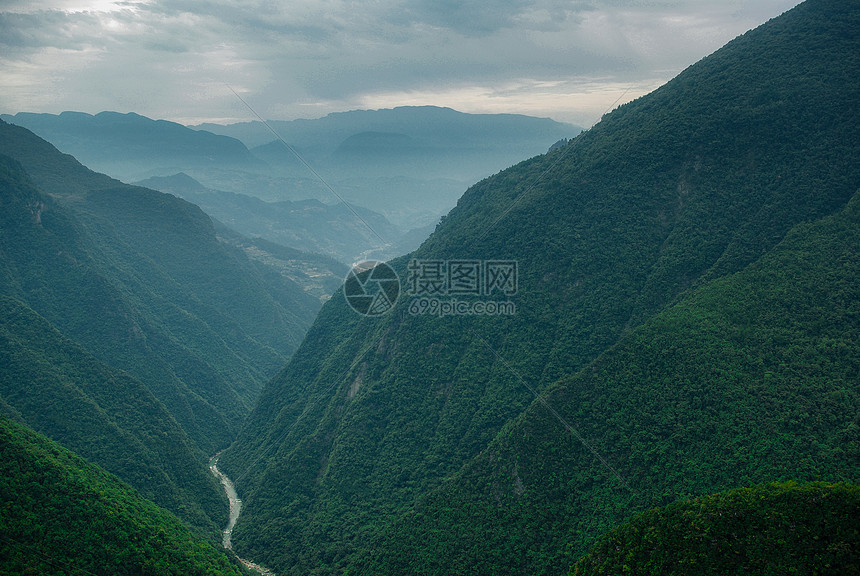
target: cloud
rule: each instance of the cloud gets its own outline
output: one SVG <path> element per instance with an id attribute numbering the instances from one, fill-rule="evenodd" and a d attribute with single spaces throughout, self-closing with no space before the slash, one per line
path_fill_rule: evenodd
<path id="1" fill-rule="evenodd" d="M 391 21 L 438 28 L 452 31 L 465 36 L 485 36 L 503 29 L 514 28 L 525 30 L 554 26 L 567 19 L 569 15 L 577 9 L 588 8 L 584 3 L 574 2 L 519 0 L 486 0 L 480 3 L 468 0 L 412 0 L 400 6 L 398 10 L 391 12 Z"/>
<path id="2" fill-rule="evenodd" d="M 0 13 L 0 45 L 13 50 L 48 48 L 75 50 L 83 50 L 98 42 L 101 31 L 101 23 L 96 15 L 86 13 L 76 14 L 54 11 L 28 14 L 20 13 Z"/>
<path id="3" fill-rule="evenodd" d="M 169 0 L 111 1 L 57 0 L 53 2 L 5 2 L 0 9 L 0 108 L 3 112 L 76 110 L 93 112 L 109 109 L 183 121 L 249 119 L 249 113 L 227 86 L 241 93 L 263 116 L 274 118 L 308 117 L 350 108 L 391 106 L 416 102 L 443 105 L 467 111 L 502 111 L 532 113 L 586 124 L 599 115 L 600 104 L 610 106 L 623 85 L 631 98 L 663 82 L 735 36 L 793 6 L 798 0 L 729 0 L 720 4 L 698 0 L 488 0 L 481 2 L 462 0 L 295 0 L 287 4 L 261 0 Z"/>

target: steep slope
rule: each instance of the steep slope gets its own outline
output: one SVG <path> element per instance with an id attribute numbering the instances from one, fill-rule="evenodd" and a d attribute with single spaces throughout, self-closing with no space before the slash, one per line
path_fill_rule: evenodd
<path id="1" fill-rule="evenodd" d="M 672 307 L 648 320 L 575 376 L 556 383 L 543 393 L 546 404 L 536 403 L 508 425 L 486 449 L 451 480 L 380 534 L 354 566 L 356 573 L 442 573 L 487 574 L 509 570 L 520 573 L 551 574 L 564 571 L 593 539 L 633 513 L 676 500 L 774 480 L 858 481 L 860 467 L 860 191 L 843 211 L 814 223 L 798 224 L 773 251 L 741 272 L 707 283 Z"/>
<path id="2" fill-rule="evenodd" d="M 860 490 L 857 485 L 812 483 L 803 485 L 790 483 L 761 485 L 681 502 L 642 514 L 600 538 L 587 555 L 578 560 L 572 571 L 575 576 L 631 573 L 659 576 L 669 575 L 740 574 L 855 574 L 860 572 Z"/>
<path id="3" fill-rule="evenodd" d="M 0 412 L 23 423 L 124 479 L 144 496 L 163 507 L 181 514 L 188 523 L 206 533 L 216 533 L 226 521 L 226 503 L 213 478 L 195 464 L 200 458 L 198 451 L 166 409 L 142 383 L 126 374 L 112 369 L 98 361 L 79 346 L 65 338 L 49 323 L 19 301 L 0 295 L 0 397 L 4 401 Z"/>
<path id="4" fill-rule="evenodd" d="M 226 556 L 195 536 L 175 517 L 154 505 L 116 478 L 45 438 L 5 418 L 0 416 L 0 561 L 0 574 L 101 574 L 134 575 L 148 574 L 219 575 L 237 575 L 242 573 Z"/>
<path id="5" fill-rule="evenodd" d="M 636 501 L 621 484 L 610 482 L 599 465 L 588 483 L 577 485 L 590 509 L 558 507 L 559 518 L 534 520 L 565 493 L 563 466 L 556 470 L 531 517 L 527 500 L 509 515 L 487 491 L 501 474 L 516 496 L 525 469 L 509 458 L 502 473 L 489 466 L 494 436 L 520 429 L 506 423 L 524 413 L 538 393 L 562 377 L 579 372 L 624 337 L 692 289 L 742 270 L 775 247 L 795 225 L 840 211 L 860 185 L 860 144 L 854 135 L 860 86 L 858 10 L 854 3 L 813 0 L 735 40 L 650 95 L 617 109 L 569 144 L 472 186 L 430 239 L 411 257 L 431 263 L 452 259 L 517 261 L 519 273 L 514 316 L 437 318 L 408 312 L 415 300 L 405 297 L 383 318 L 359 317 L 338 296 L 328 302 L 289 365 L 266 389 L 241 435 L 222 460 L 247 505 L 234 534 L 234 547 L 281 572 L 361 570 L 395 573 L 419 569 L 429 573 L 467 571 L 537 572 L 566 569 L 571 552 L 636 510 Z M 524 436 L 514 452 L 538 470 L 560 460 L 567 466 L 589 454 L 550 417 L 541 417 L 552 437 L 565 439 L 551 456 Z M 845 437 L 823 435 L 828 474 L 849 473 L 838 447 Z M 751 458 L 749 477 L 804 473 L 775 459 L 759 469 Z M 401 523 L 383 527 L 428 492 L 434 494 Z M 469 469 L 468 483 L 442 483 L 482 453 Z M 410 281 L 407 258 L 393 263 L 405 287 Z M 694 488 L 722 488 L 715 479 L 698 479 Z M 544 409 L 538 402 L 523 420 L 532 423 Z M 574 539 L 566 529 L 580 515 L 584 518 Z M 637 465 L 638 479 L 659 473 Z M 672 500 L 685 486 L 663 487 Z M 625 398 L 630 392 L 620 384 L 611 393 Z M 611 421 L 631 422 L 635 419 L 619 412 Z M 514 524 L 496 524 L 491 511 Z M 517 530 L 519 517 L 533 534 Z M 841 400 L 833 414 L 846 413 Z"/>
<path id="6" fill-rule="evenodd" d="M 205 451 L 210 452 L 227 443 L 262 385 L 277 370 L 296 347 L 320 303 L 287 278 L 264 278 L 242 253 L 218 241 L 211 220 L 195 206 L 170 195 L 127 185 L 90 171 L 22 128 L 2 123 L 0 127 L 0 150 L 21 163 L 3 187 L 9 198 L 19 195 L 15 210 L 6 211 L 3 264 L 9 281 L 3 292 L 20 299 L 108 364 L 121 368 L 144 381 L 168 407 L 183 427 Z M 20 172 L 23 168 L 33 180 L 31 185 Z M 18 192 L 19 181 L 31 191 Z"/>
<path id="7" fill-rule="evenodd" d="M 270 264 L 250 260 L 242 248 L 219 241 L 210 219 L 194 206 L 172 196 L 141 188 L 131 187 L 89 170 L 24 129 L 1 123 L 0 138 L 0 294 L 9 305 L 4 321 L 4 353 L 17 372 L 4 372 L 4 403 L 33 427 L 69 445 L 114 472 L 192 524 L 214 535 L 225 513 L 222 494 L 206 468 L 207 457 L 230 443 L 265 381 L 277 371 L 296 346 L 320 305 L 320 297 L 309 294 Z M 75 398 L 78 421 L 70 421 L 55 397 Z M 151 423 L 145 413 L 152 409 Z"/>

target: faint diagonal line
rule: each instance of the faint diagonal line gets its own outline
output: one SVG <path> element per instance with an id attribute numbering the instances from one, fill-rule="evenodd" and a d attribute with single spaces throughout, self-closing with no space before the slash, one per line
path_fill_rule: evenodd
<path id="1" fill-rule="evenodd" d="M 547 400 L 536 391 L 485 339 L 472 330 L 473 333 L 494 356 L 524 387 L 528 389 L 550 414 L 560 422 L 564 429 L 568 431 L 599 460 L 602 465 L 626 488 L 631 492 L 636 493 L 623 478 L 593 446 L 569 423 L 551 406 Z M 578 145 L 578 139 L 562 149 L 558 156 L 528 187 L 515 197 L 511 203 L 473 243 L 480 241 L 503 219 L 513 210 L 520 200 L 533 190 L 544 178 L 553 169 Z M 604 114 L 612 110 L 615 106 L 632 88 L 632 86 L 626 89 L 607 109 Z"/>
<path id="2" fill-rule="evenodd" d="M 541 173 L 524 191 L 517 195 L 508 207 L 473 243 L 481 240 L 503 219 L 510 213 L 520 200 L 535 188 L 551 170 L 575 148 L 579 140 L 575 139 L 572 143 L 564 147 L 561 152 L 552 164 Z M 632 86 L 626 89 L 606 110 L 603 115 L 612 110 L 617 103 L 632 89 Z"/>
<path id="3" fill-rule="evenodd" d="M 544 407 L 547 411 L 559 421 L 566 430 L 571 432 L 581 444 L 587 448 L 601 463 L 604 467 L 616 477 L 621 484 L 631 492 L 636 493 L 621 476 L 595 448 L 547 402 L 547 400 L 534 389 L 487 341 L 473 330 L 473 333 L 495 357 L 523 386 L 527 388 Z"/>
<path id="4" fill-rule="evenodd" d="M 250 106 L 247 101 L 240 96 L 230 85 L 225 83 L 227 87 L 270 132 L 337 198 L 349 209 L 356 218 L 360 220 L 381 243 L 383 248 L 390 246 L 374 228 L 339 194 L 328 183 L 295 149 L 281 137 L 279 133 Z"/>

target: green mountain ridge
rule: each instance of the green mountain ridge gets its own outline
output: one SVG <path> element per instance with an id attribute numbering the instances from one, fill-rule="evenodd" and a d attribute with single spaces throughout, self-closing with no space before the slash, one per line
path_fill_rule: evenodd
<path id="1" fill-rule="evenodd" d="M 75 573 L 129 575 L 236 575 L 244 573 L 225 555 L 194 535 L 177 518 L 152 504 L 123 482 L 44 437 L 0 416 L 0 574 L 70 574 Z"/>
<path id="2" fill-rule="evenodd" d="M 860 12 L 852 2 L 812 0 L 729 43 L 653 93 L 616 109 L 590 130 L 548 154 L 521 163 L 471 187 L 419 251 L 391 263 L 406 286 L 409 260 L 513 260 L 519 264 L 516 316 L 440 318 L 409 314 L 406 295 L 384 318 L 359 317 L 337 295 L 326 304 L 290 363 L 265 389 L 234 445 L 222 456 L 221 465 L 235 481 L 246 506 L 233 534 L 235 549 L 283 573 L 557 573 L 567 568 L 597 536 L 637 511 L 677 499 L 757 481 L 857 478 L 851 458 L 857 390 L 851 375 L 856 357 L 856 316 L 850 305 L 833 312 L 841 337 L 823 332 L 814 317 L 829 295 L 844 293 L 851 304 L 857 279 L 851 253 L 857 225 L 848 203 L 860 186 L 860 144 L 850 128 L 858 123 Z M 773 326 L 735 342 L 719 331 L 699 333 L 679 321 L 652 332 L 655 325 L 694 306 L 687 299 L 723 289 L 741 299 L 775 277 L 769 266 L 795 242 L 812 251 L 817 233 L 834 249 L 792 268 L 788 259 L 775 269 L 796 270 L 804 288 L 821 288 L 791 301 L 803 315 L 794 326 Z M 766 366 L 793 394 L 800 385 L 771 358 L 755 363 L 762 337 L 795 369 L 802 369 L 788 353 L 796 336 L 804 353 L 825 363 L 802 399 L 824 403 L 823 421 L 799 418 L 802 405 L 780 403 L 760 389 Z M 684 469 L 700 460 L 670 461 L 646 443 L 652 436 L 665 453 L 674 450 L 655 390 L 680 396 L 666 399 L 701 429 L 689 437 L 683 450 L 709 450 L 701 471 Z M 649 373 L 616 351 L 632 344 L 674 360 L 691 374 L 695 385 L 677 377 L 672 364 L 659 364 Z M 719 359 L 725 339 L 737 346 L 722 360 L 743 362 L 747 372 L 710 392 L 710 359 Z M 541 394 L 635 490 L 630 491 L 535 399 L 530 388 Z M 779 424 L 783 416 L 804 424 L 810 444 Z M 755 454 L 740 457 L 731 452 L 747 440 L 758 442 Z M 712 295 L 712 306 L 695 314 L 717 314 L 730 304 Z M 703 358 L 685 358 L 683 350 L 701 341 Z M 771 403 L 756 409 L 746 403 L 753 391 Z M 720 410 L 698 412 L 711 393 Z M 685 471 L 662 477 L 661 465 L 669 463 Z M 852 232 L 844 242 L 827 229 L 828 225 Z M 781 435 L 771 448 L 762 437 L 765 429 Z M 727 453 L 733 475 L 715 465 Z M 829 338 L 846 356 L 829 357 Z M 611 400 L 626 408 L 615 412 L 598 403 Z M 721 444 L 712 444 L 708 430 L 723 433 Z M 775 310 L 782 294 L 776 292 L 766 303 Z M 632 397 L 656 413 L 641 414 Z M 750 413 L 762 419 L 757 428 L 745 420 Z M 716 363 L 727 374 L 735 368 Z"/>
<path id="3" fill-rule="evenodd" d="M 676 500 L 773 480 L 856 481 L 860 472 L 860 390 L 857 385 L 860 368 L 860 282 L 860 191 L 841 212 L 816 222 L 797 225 L 776 248 L 743 271 L 705 284 L 676 305 L 649 319 L 576 375 L 553 384 L 543 394 L 547 404 L 576 430 L 572 433 L 538 402 L 507 426 L 483 452 L 450 480 L 377 536 L 376 549 L 353 563 L 356 573 L 401 573 L 412 570 L 434 573 L 491 573 L 509 568 L 515 558 L 524 572 L 552 574 L 566 569 L 591 540 L 637 511 Z"/>
<path id="4" fill-rule="evenodd" d="M 678 503 L 644 513 L 601 537 L 586 556 L 578 560 L 571 573 L 575 576 L 630 573 L 659 575 L 748 574 L 855 574 L 860 572 L 859 540 L 860 496 L 857 485 L 813 483 L 802 485 L 787 483 L 754 486 Z"/>
<path id="5" fill-rule="evenodd" d="M 260 244 L 244 246 L 241 239 L 220 240 L 212 221 L 197 207 L 170 195 L 127 185 L 91 171 L 23 128 L 0 122 L 0 296 L 9 307 L 4 316 L 4 354 L 11 359 L 2 376 L 5 411 L 117 473 L 144 493 L 214 539 L 227 512 L 223 494 L 206 467 L 208 456 L 230 443 L 265 381 L 275 374 L 297 345 L 321 304 L 320 294 L 311 294 L 284 272 L 281 259 L 302 257 Z M 75 417 L 71 421 L 57 398 L 68 398 Z"/>
<path id="6" fill-rule="evenodd" d="M 63 337 L 55 328 L 20 301 L 0 296 L 0 362 L 4 367 L 0 377 L 1 413 L 53 439 L 82 457 L 123 478 L 148 499 L 167 509 L 180 511 L 189 524 L 213 532 L 226 523 L 226 503 L 212 477 L 202 473 L 194 463 L 199 459 L 198 451 L 160 401 L 136 379 L 102 364 L 77 345 Z"/>

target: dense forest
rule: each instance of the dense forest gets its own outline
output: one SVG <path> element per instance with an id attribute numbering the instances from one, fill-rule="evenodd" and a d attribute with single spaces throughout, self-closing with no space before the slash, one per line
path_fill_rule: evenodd
<path id="1" fill-rule="evenodd" d="M 599 538 L 587 554 L 574 565 L 571 576 L 583 576 L 603 574 L 632 574 L 667 576 L 721 574 L 860 574 L 860 490 L 857 485 L 813 483 L 775 483 L 744 488 L 679 502 L 641 514 Z"/>
<path id="2" fill-rule="evenodd" d="M 283 573 L 551 574 L 566 571 L 596 537 L 633 514 L 676 500 L 769 481 L 849 481 L 857 479 L 858 336 L 856 191 L 860 188 L 860 145 L 854 133 L 860 95 L 860 11 L 853 2 L 811 0 L 726 45 L 651 94 L 616 109 L 571 142 L 475 184 L 419 251 L 391 263 L 403 280 L 409 278 L 409 260 L 505 260 L 519 263 L 516 315 L 435 317 L 410 314 L 406 296 L 383 318 L 358 317 L 337 294 L 325 306 L 286 369 L 267 386 L 237 440 L 221 459 L 247 505 L 233 535 L 235 548 Z"/>
<path id="3" fill-rule="evenodd" d="M 23 128 L 0 122 L 0 332 L 2 367 L 0 371 L 0 412 L 16 418 L 112 472 L 213 539 L 226 519 L 226 499 L 206 466 L 208 457 L 231 442 L 266 380 L 273 376 L 295 349 L 321 304 L 316 283 L 303 286 L 283 272 L 282 262 L 306 262 L 309 270 L 315 267 L 340 275 L 339 263 L 245 239 L 234 233 L 220 239 L 212 221 L 197 207 L 170 195 L 127 185 L 91 171 Z"/>
<path id="4" fill-rule="evenodd" d="M 856 481 L 860 470 L 860 392 L 857 388 L 860 371 L 860 318 L 857 313 L 860 296 L 860 191 L 843 211 L 814 223 L 797 225 L 776 248 L 741 272 L 708 283 L 626 335 L 586 369 L 549 387 L 543 395 L 554 414 L 537 402 L 504 429 L 484 451 L 448 481 L 379 534 L 376 546 L 353 564 L 358 573 L 442 572 L 457 564 L 459 573 L 502 571 L 515 559 L 533 573 L 563 572 L 591 540 L 637 511 L 695 496 L 775 480 Z"/>
<path id="5" fill-rule="evenodd" d="M 80 574 L 154 576 L 180 575 L 223 576 L 243 574 L 235 562 L 192 533 L 179 519 L 145 499 L 125 483 L 51 441 L 0 415 L 0 524 L 0 574 L 17 576 L 25 574 L 54 575 Z"/>

